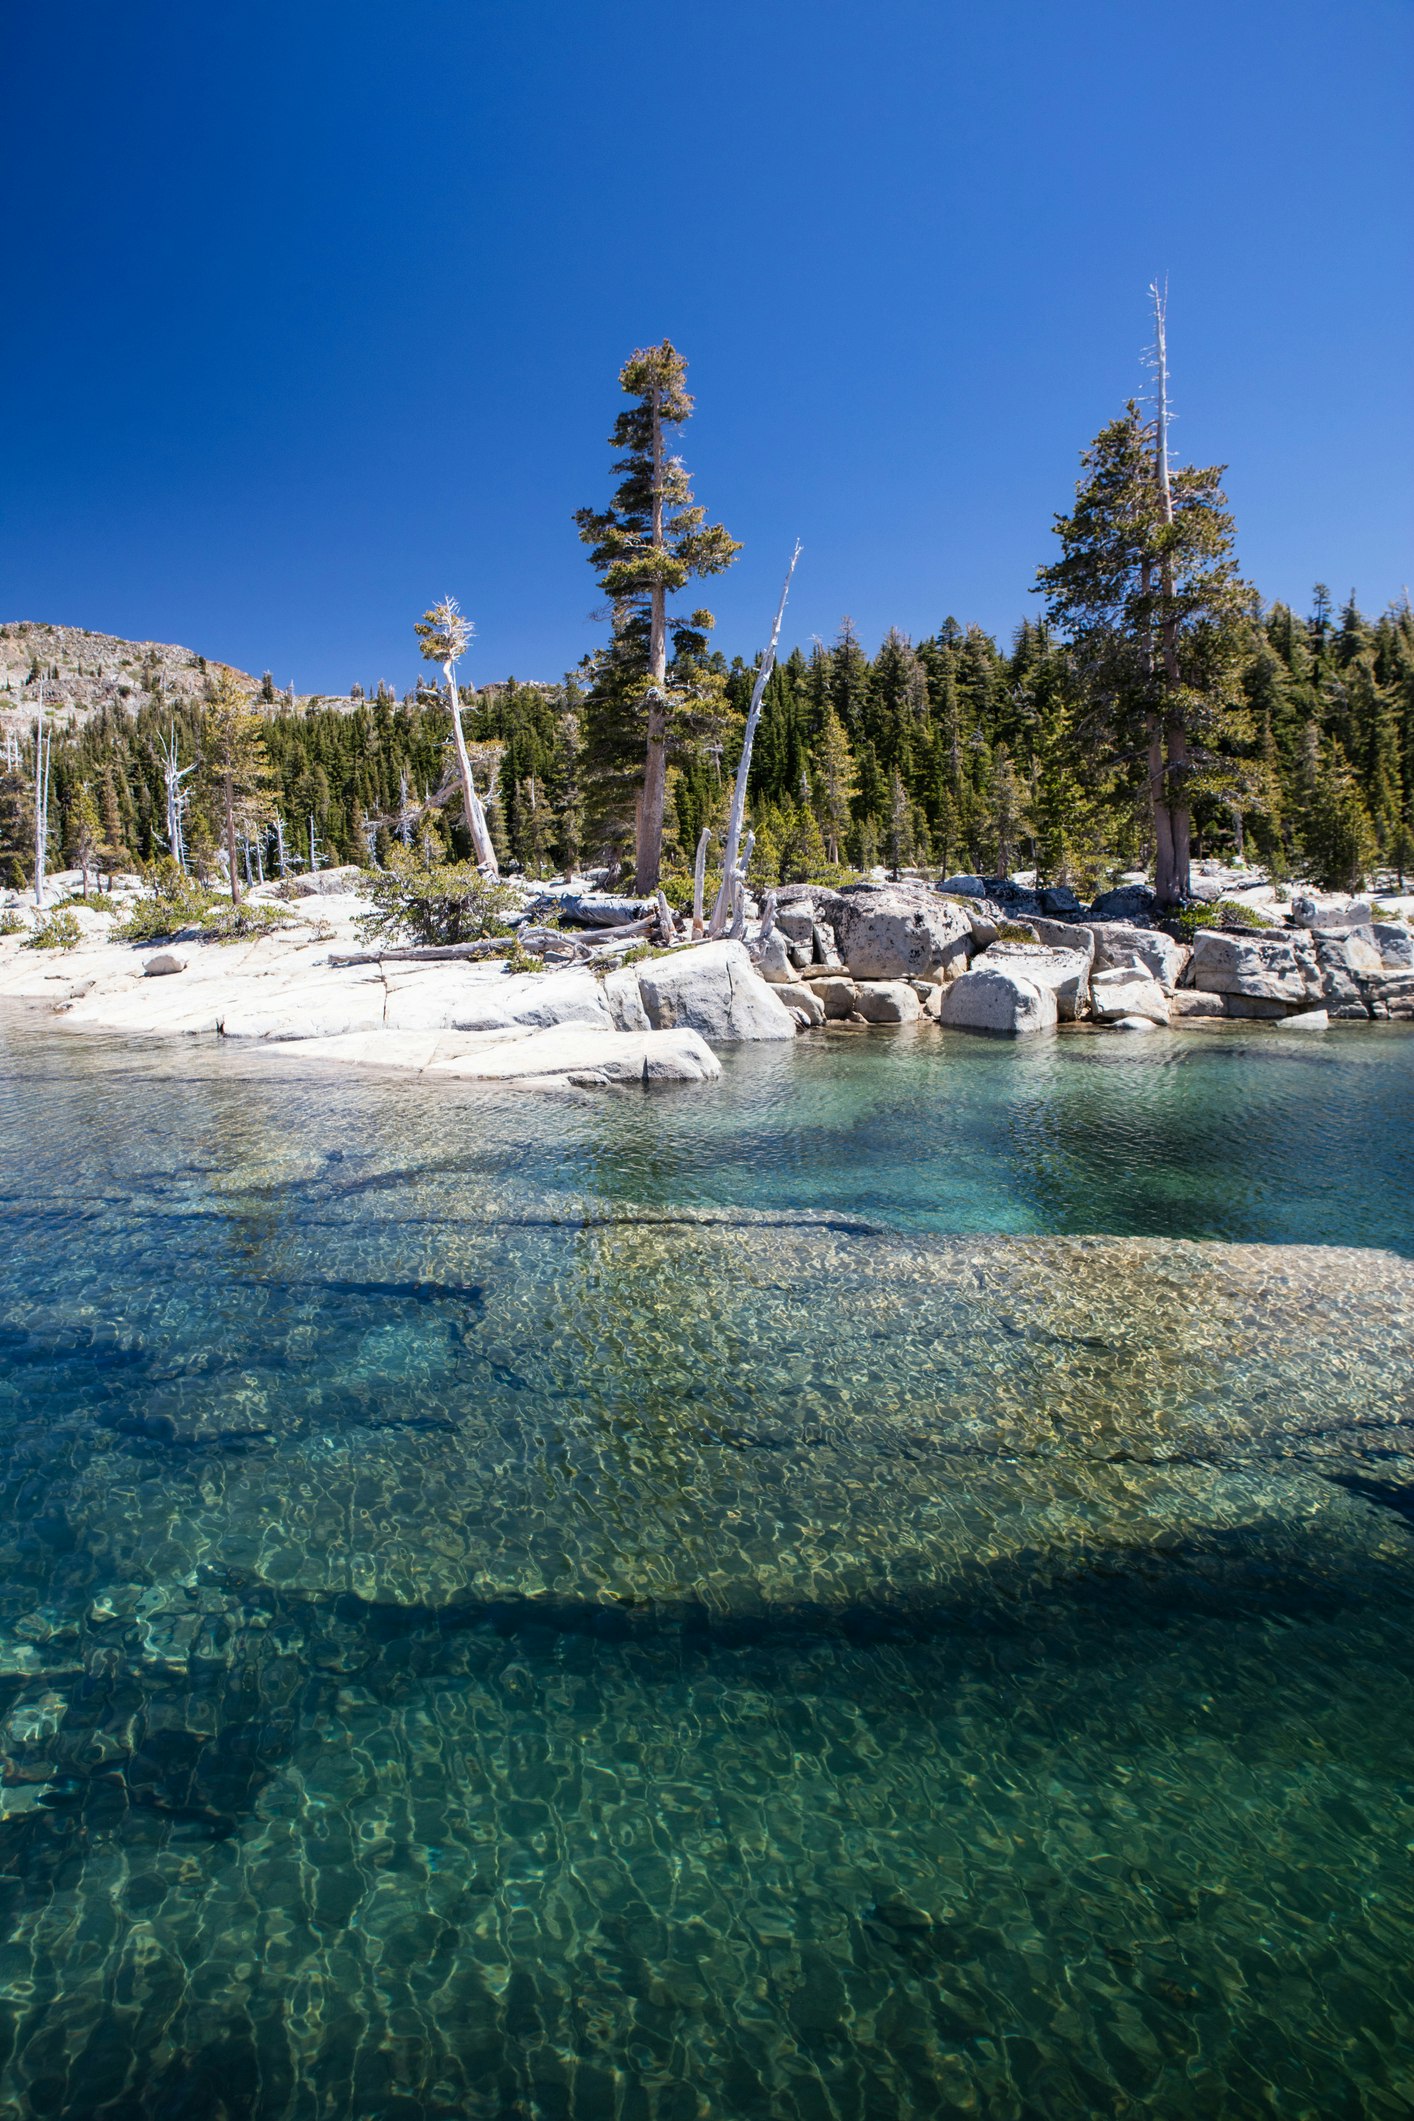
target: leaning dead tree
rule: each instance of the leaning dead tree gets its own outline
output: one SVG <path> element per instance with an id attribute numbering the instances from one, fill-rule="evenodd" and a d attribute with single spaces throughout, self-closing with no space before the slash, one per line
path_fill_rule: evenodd
<path id="1" fill-rule="evenodd" d="M 469 646 L 475 630 L 452 597 L 447 597 L 429 609 L 415 627 L 424 658 L 440 665 L 447 680 L 455 750 L 462 789 L 465 814 L 477 864 L 487 875 L 499 876 L 499 864 L 473 774 L 461 718 L 460 698 L 455 675 L 456 665 Z"/>
<path id="2" fill-rule="evenodd" d="M 734 934 L 744 929 L 745 883 L 751 848 L 750 839 L 739 861 L 752 752 L 766 687 L 774 667 L 781 628 L 794 570 L 802 549 L 798 540 L 789 563 L 768 646 L 762 657 L 754 683 L 734 787 L 723 859 L 722 877 L 708 931 L 711 938 L 719 938 L 731 924 Z"/>

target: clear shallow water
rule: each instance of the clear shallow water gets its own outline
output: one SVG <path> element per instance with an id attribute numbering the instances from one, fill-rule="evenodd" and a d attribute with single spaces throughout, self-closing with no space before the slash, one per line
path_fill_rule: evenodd
<path id="1" fill-rule="evenodd" d="M 876 1033 L 733 1056 L 718 1090 L 553 1100 L 343 1075 L 201 1047 L 179 1055 L 21 1029 L 0 1041 L 0 2115 L 455 2116 L 1406 2115 L 1414 2105 L 1414 1451 L 1413 1040 L 1404 1033 L 1059 1040 L 1042 1049 Z"/>

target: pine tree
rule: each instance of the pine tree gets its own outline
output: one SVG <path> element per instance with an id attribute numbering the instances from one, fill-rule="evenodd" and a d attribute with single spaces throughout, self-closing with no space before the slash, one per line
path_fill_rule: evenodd
<path id="1" fill-rule="evenodd" d="M 1318 765 L 1303 832 L 1306 865 L 1315 882 L 1327 890 L 1352 892 L 1362 887 L 1376 852 L 1375 833 L 1348 760 L 1336 739 L 1330 741 Z"/>
<path id="2" fill-rule="evenodd" d="M 613 468 L 621 479 L 607 511 L 580 509 L 574 518 L 613 611 L 620 713 L 625 720 L 641 720 L 645 762 L 635 821 L 636 888 L 641 892 L 655 890 L 660 872 L 672 706 L 668 683 L 668 598 L 692 580 L 724 571 L 741 548 L 722 527 L 707 524 L 705 510 L 695 505 L 682 460 L 665 454 L 665 428 L 682 426 L 693 412 L 693 401 L 685 388 L 686 362 L 668 340 L 635 352 L 620 372 L 621 389 L 637 402 L 618 417 L 610 440 L 622 454 Z M 637 714 L 632 713 L 629 696 L 637 689 Z"/>
<path id="3" fill-rule="evenodd" d="M 223 669 L 215 682 L 203 725 L 203 777 L 224 837 L 229 888 L 233 904 L 240 901 L 242 879 L 237 857 L 237 838 L 248 839 L 263 826 L 269 813 L 270 771 L 259 714 L 252 712 L 232 672 Z M 194 836 L 191 850 L 195 859 L 197 843 Z"/>
<path id="4" fill-rule="evenodd" d="M 858 785 L 853 756 L 843 723 L 832 707 L 828 707 L 813 750 L 815 802 L 824 838 L 826 860 L 836 866 L 841 860 L 841 847 L 850 824 L 852 801 Z"/>
<path id="5" fill-rule="evenodd" d="M 1133 402 L 1084 453 L 1075 509 L 1055 522 L 1063 557 L 1038 571 L 1050 618 L 1067 633 L 1095 728 L 1117 758 L 1143 748 L 1156 844 L 1156 891 L 1163 905 L 1179 904 L 1187 895 L 1194 793 L 1232 786 L 1231 739 L 1245 731 L 1239 683 L 1254 602 L 1236 573 L 1232 523 L 1220 488 L 1220 467 L 1169 471 L 1162 416 L 1147 424 Z"/>
<path id="6" fill-rule="evenodd" d="M 90 871 L 99 857 L 104 838 L 103 821 L 88 784 L 86 780 L 79 785 L 70 809 L 68 835 L 70 859 L 81 869 L 83 897 L 88 898 Z"/>

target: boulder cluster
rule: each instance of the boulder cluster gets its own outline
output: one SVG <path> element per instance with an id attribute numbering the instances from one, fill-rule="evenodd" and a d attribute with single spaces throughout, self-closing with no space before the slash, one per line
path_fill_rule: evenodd
<path id="1" fill-rule="evenodd" d="M 1332 1019 L 1414 1019 L 1414 933 L 1407 921 L 1378 919 L 1369 900 L 1299 897 L 1279 916 L 1242 912 L 1226 920 L 1221 905 L 1184 941 L 1180 923 L 1161 925 L 1153 895 L 1140 885 L 1103 895 L 1087 910 L 1068 891 L 1035 892 L 1002 885 L 993 896 L 980 878 L 956 877 L 936 887 L 921 880 L 861 884 L 837 890 L 802 885 L 783 889 L 753 948 L 757 969 L 803 1026 L 830 1020 L 903 1024 L 925 1014 L 952 1028 L 1013 1034 L 1038 1032 L 1081 1020 L 1132 1031 L 1219 1019 L 1263 1019 L 1312 1027 Z"/>

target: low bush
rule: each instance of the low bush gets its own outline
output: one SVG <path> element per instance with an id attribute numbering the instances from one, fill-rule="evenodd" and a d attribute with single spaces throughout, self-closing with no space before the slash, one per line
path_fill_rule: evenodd
<path id="1" fill-rule="evenodd" d="M 0 913 L 0 936 L 12 936 L 24 932 L 26 924 L 14 913 L 8 909 Z"/>
<path id="2" fill-rule="evenodd" d="M 253 938 L 286 928 L 294 922 L 295 916 L 282 906 L 244 901 L 237 903 L 226 902 L 214 906 L 200 918 L 201 938 L 223 944 Z"/>
<path id="3" fill-rule="evenodd" d="M 150 874 L 147 890 L 136 902 L 127 918 L 116 925 L 112 932 L 113 939 L 143 944 L 169 940 L 186 929 L 199 927 L 207 913 L 221 902 L 195 880 L 170 867 Z"/>
<path id="4" fill-rule="evenodd" d="M 1220 900 L 1213 903 L 1198 902 L 1187 907 L 1177 915 L 1174 925 L 1180 930 L 1182 939 L 1190 942 L 1199 930 L 1212 928 L 1254 931 L 1267 931 L 1274 925 L 1250 906 L 1234 900 Z"/>
<path id="5" fill-rule="evenodd" d="M 38 950 L 71 950 L 82 941 L 83 931 L 74 913 L 62 906 L 51 912 L 37 923 L 23 947 Z"/>
<path id="6" fill-rule="evenodd" d="M 406 941 L 425 946 L 447 946 L 478 941 L 508 933 L 511 915 L 520 909 L 519 893 L 502 881 L 487 877 L 470 862 L 428 862 L 420 850 L 393 848 L 384 869 L 368 876 L 363 887 L 373 909 L 358 922 L 358 932 L 363 941 Z"/>

